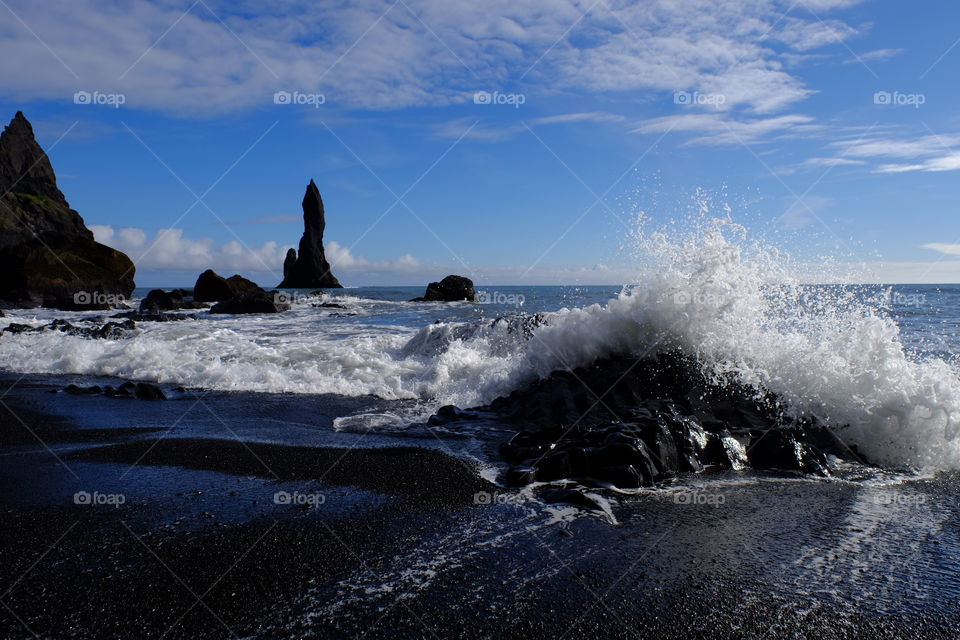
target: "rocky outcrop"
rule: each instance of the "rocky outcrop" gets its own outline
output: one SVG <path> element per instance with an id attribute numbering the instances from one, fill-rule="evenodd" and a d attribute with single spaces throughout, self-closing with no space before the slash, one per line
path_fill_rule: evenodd
<path id="1" fill-rule="evenodd" d="M 64 388 L 64 392 L 74 395 L 105 395 L 110 397 L 147 400 L 164 400 L 168 398 L 165 393 L 157 384 L 128 381 L 118 387 L 93 385 L 88 387 L 81 387 L 75 384 L 71 384 Z"/>
<path id="2" fill-rule="evenodd" d="M 466 420 L 504 420 L 521 430 L 499 448 L 501 457 L 512 465 L 504 479 L 511 487 L 570 478 L 586 485 L 631 488 L 649 486 L 685 473 L 696 473 L 710 469 L 757 469 L 824 476 L 832 474 L 829 456 L 865 463 L 854 448 L 846 446 L 829 427 L 812 420 L 796 420 L 786 415 L 775 397 L 763 396 L 732 381 L 720 386 L 705 379 L 695 361 L 672 352 L 640 359 L 615 356 L 572 371 L 558 371 L 485 407 L 464 411 L 444 406 L 429 422 L 435 426 Z"/>
<path id="3" fill-rule="evenodd" d="M 203 308 L 207 306 L 200 302 L 184 300 L 187 297 L 192 296 L 192 292 L 184 289 L 175 289 L 171 291 L 167 291 L 159 289 L 155 289 L 150 291 L 146 297 L 141 301 L 140 308 L 140 313 L 156 314 L 162 311 L 167 311 L 179 309 L 194 309 Z"/>
<path id="4" fill-rule="evenodd" d="M 410 301 L 415 302 L 433 302 L 476 301 L 476 293 L 473 282 L 468 278 L 456 275 L 450 275 L 437 282 L 430 282 L 423 296 Z"/>
<path id="5" fill-rule="evenodd" d="M 235 275 L 228 278 L 224 278 L 215 273 L 212 269 L 208 269 L 199 276 L 194 288 L 193 298 L 195 302 L 220 302 L 232 299 L 252 291 L 262 290 L 259 286 L 239 275 Z"/>
<path id="6" fill-rule="evenodd" d="M 287 298 L 276 291 L 267 292 L 258 286 L 256 290 L 246 292 L 238 296 L 214 305 L 209 312 L 213 314 L 252 314 L 277 313 L 289 310 L 290 306 L 282 301 Z"/>
<path id="7" fill-rule="evenodd" d="M 0 273 L 0 301 L 9 306 L 47 306 L 68 309 L 92 309 L 119 306 L 133 293 L 135 268 L 130 259 L 123 253 L 98 243 L 78 213 L 71 208 L 57 185 L 54 171 L 45 153 L 36 141 L 32 126 L 19 111 L 0 136 Z"/>
<path id="8" fill-rule="evenodd" d="M 307 187 L 302 203 L 304 223 L 304 232 L 299 244 L 299 253 L 290 248 L 284 262 L 284 279 L 278 286 L 282 288 L 343 288 L 336 277 L 332 274 L 330 265 L 324 255 L 323 236 L 325 229 L 325 214 L 323 202 L 316 184 L 312 179 Z"/>

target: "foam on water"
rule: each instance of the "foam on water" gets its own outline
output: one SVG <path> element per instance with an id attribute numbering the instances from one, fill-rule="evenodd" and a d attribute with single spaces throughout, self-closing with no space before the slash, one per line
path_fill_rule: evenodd
<path id="1" fill-rule="evenodd" d="M 960 378 L 951 364 L 940 359 L 911 357 L 904 347 L 900 329 L 879 300 L 849 287 L 805 287 L 785 253 L 749 240 L 747 230 L 726 219 L 707 220 L 689 235 L 638 232 L 637 283 L 605 303 L 495 321 L 417 323 L 401 320 L 396 311 L 411 306 L 355 297 L 337 299 L 350 305 L 350 322 L 333 322 L 333 313 L 301 302 L 290 312 L 276 316 L 203 318 L 193 322 L 143 323 L 137 336 L 120 340 L 88 340 L 56 333 L 5 335 L 0 339 L 0 366 L 9 370 L 42 373 L 75 373 L 145 379 L 218 389 L 302 393 L 372 394 L 388 399 L 418 399 L 424 416 L 444 403 L 467 407 L 484 403 L 558 369 L 574 368 L 611 354 L 650 354 L 664 348 L 679 348 L 696 357 L 708 374 L 733 374 L 745 382 L 778 394 L 794 414 L 814 415 L 840 429 L 841 436 L 873 460 L 887 465 L 934 469 L 960 468 Z M 34 318 L 31 312 L 13 312 L 10 320 L 38 324 L 52 315 L 47 311 Z M 371 425 L 396 423 L 380 416 Z"/>

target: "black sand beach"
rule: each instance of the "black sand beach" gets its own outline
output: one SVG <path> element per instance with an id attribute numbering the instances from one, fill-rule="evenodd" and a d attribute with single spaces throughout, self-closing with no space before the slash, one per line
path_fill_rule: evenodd
<path id="1" fill-rule="evenodd" d="M 933 480 L 874 487 L 852 482 L 725 473 L 618 499 L 612 493 L 615 522 L 497 487 L 479 476 L 462 438 L 356 436 L 349 443 L 320 411 L 311 431 L 282 443 L 282 429 L 257 423 L 257 406 L 269 404 L 274 414 L 290 416 L 287 432 L 303 427 L 303 398 L 222 393 L 187 394 L 163 402 L 84 397 L 49 392 L 63 381 L 6 379 L 2 422 L 0 636 L 17 637 L 690 637 L 747 638 L 955 638 L 960 629 L 950 558 L 960 520 L 949 483 Z M 211 422 L 209 411 L 190 412 L 190 403 L 234 408 Z M 324 399 L 331 415 L 344 408 Z M 276 402 L 289 402 L 287 411 L 276 412 Z"/>

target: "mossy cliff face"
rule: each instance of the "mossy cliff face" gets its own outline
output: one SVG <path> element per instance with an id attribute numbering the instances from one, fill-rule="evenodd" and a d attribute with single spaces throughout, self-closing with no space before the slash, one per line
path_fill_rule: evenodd
<path id="1" fill-rule="evenodd" d="M 96 242 L 80 215 L 72 209 L 57 186 L 54 171 L 45 153 L 36 141 L 30 124 L 19 111 L 0 136 L 0 272 L 0 301 L 9 306 L 48 306 L 62 308 L 105 308 L 121 302 L 133 293 L 135 268 L 130 258 L 123 253 Z"/>

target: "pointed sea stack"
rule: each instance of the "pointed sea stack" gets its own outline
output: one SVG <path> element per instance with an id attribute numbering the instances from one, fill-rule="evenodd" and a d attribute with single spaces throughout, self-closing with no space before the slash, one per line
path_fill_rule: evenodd
<path id="1" fill-rule="evenodd" d="M 323 235 L 325 228 L 325 215 L 323 203 L 318 189 L 312 179 L 307 187 L 302 204 L 305 230 L 299 244 L 299 253 L 290 248 L 284 262 L 284 278 L 278 287 L 283 288 L 343 288 L 332 272 L 329 264 L 325 257 L 323 242 Z"/>
<path id="2" fill-rule="evenodd" d="M 79 214 L 71 208 L 57 185 L 54 171 L 46 154 L 36 141 L 31 123 L 19 111 L 0 136 L 0 302 L 7 306 L 45 306 L 69 309 L 105 308 L 117 305 L 133 293 L 135 268 L 128 256 L 97 242 Z"/>

